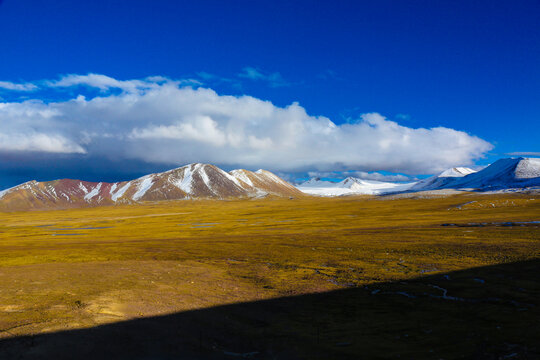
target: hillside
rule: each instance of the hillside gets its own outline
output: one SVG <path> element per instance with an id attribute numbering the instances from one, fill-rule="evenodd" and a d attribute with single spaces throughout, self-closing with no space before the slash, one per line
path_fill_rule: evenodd
<path id="1" fill-rule="evenodd" d="M 476 172 L 472 169 L 464 167 L 455 167 L 446 170 L 439 174 L 425 179 L 421 180 L 412 186 L 409 190 L 414 191 L 418 191 L 439 189 L 445 186 L 454 182 L 459 178 L 472 174 Z"/>
<path id="2" fill-rule="evenodd" d="M 249 198 L 269 195 L 284 196 L 297 196 L 302 194 L 299 190 L 269 171 L 261 170 L 254 172 L 246 170 L 235 170 L 228 173 L 213 165 L 195 163 L 161 173 L 149 174 L 134 180 L 114 183 L 100 182 L 91 182 L 69 179 L 65 179 L 43 182 L 31 181 L 0 192 L 0 210 L 15 210 L 81 207 L 133 202 L 208 198 L 208 199 Z"/>
<path id="3" fill-rule="evenodd" d="M 540 186 L 540 159 L 536 158 L 509 158 L 498 160 L 480 171 L 476 172 L 471 171 L 468 175 L 463 172 L 454 176 L 445 176 L 444 172 L 438 176 L 427 179 L 418 183 L 411 188 L 411 190 L 427 190 L 450 189 L 471 189 L 483 191 L 514 190 L 519 190 L 527 188 Z"/>

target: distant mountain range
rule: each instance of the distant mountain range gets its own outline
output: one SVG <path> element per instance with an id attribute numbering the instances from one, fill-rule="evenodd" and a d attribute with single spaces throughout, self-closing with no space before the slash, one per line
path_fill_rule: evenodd
<path id="1" fill-rule="evenodd" d="M 41 182 L 31 181 L 0 192 L 0 210 L 15 210 L 67 208 L 151 201 L 190 199 L 256 198 L 271 195 L 286 197 L 303 195 L 334 196 L 361 194 L 377 195 L 400 192 L 412 192 L 448 189 L 486 191 L 521 191 L 533 189 L 540 191 L 540 158 L 510 158 L 499 160 L 479 172 L 463 167 L 451 168 L 437 175 L 417 182 L 399 183 L 372 181 L 349 177 L 339 182 L 332 182 L 314 178 L 295 187 L 269 171 L 261 170 L 254 172 L 242 169 L 227 172 L 213 165 L 196 163 L 160 173 L 150 174 L 134 180 L 114 183 L 100 182 L 90 182 L 68 179 Z"/>
<path id="2" fill-rule="evenodd" d="M 305 193 L 322 196 L 333 196 L 359 194 L 367 194 L 374 195 L 401 192 L 415 192 L 448 189 L 486 191 L 522 191 L 540 187 L 540 158 L 508 158 L 499 160 L 479 171 L 464 167 L 457 167 L 446 170 L 439 174 L 417 182 L 407 183 L 398 183 L 371 181 L 354 178 L 348 178 L 340 182 L 325 181 L 315 178 L 296 186 Z"/>
<path id="3" fill-rule="evenodd" d="M 313 178 L 297 186 L 298 189 L 307 194 L 322 196 L 336 196 L 357 194 L 376 195 L 392 192 L 405 191 L 407 190 L 416 183 L 398 183 L 374 181 L 360 179 L 352 177 L 348 177 L 342 181 L 338 182 L 325 181 L 318 178 Z"/>
<path id="4" fill-rule="evenodd" d="M 485 191 L 491 191 L 515 189 L 516 190 L 540 186 L 540 158 L 508 158 L 506 159 L 500 159 L 482 170 L 477 172 L 467 168 L 455 168 L 444 172 L 437 176 L 423 180 L 411 187 L 411 191 L 446 189 L 466 189 Z"/>
<path id="5" fill-rule="evenodd" d="M 234 170 L 228 173 L 213 165 L 195 163 L 161 173 L 150 174 L 131 181 L 114 183 L 98 182 L 89 182 L 69 179 L 65 179 L 43 182 L 31 181 L 0 192 L 0 210 L 15 210 L 80 207 L 144 201 L 151 201 L 206 198 L 213 199 L 238 198 L 251 198 L 269 195 L 284 196 L 293 196 L 304 195 L 298 189 L 269 171 L 261 170 L 254 172 L 246 170 Z"/>

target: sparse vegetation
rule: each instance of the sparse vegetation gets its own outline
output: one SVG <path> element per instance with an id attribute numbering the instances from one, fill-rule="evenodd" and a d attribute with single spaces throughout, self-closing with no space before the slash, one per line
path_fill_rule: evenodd
<path id="1" fill-rule="evenodd" d="M 398 296 L 397 306 L 412 307 L 406 294 L 442 296 L 442 290 L 410 280 L 469 268 L 538 259 L 540 254 L 540 217 L 540 198 L 530 195 L 508 194 L 491 195 L 464 194 L 440 198 L 388 200 L 370 197 L 239 200 L 229 201 L 177 201 L 56 211 L 0 213 L 0 338 L 90 327 L 100 324 L 228 304 L 287 296 L 318 293 L 345 288 L 365 289 Z M 496 297 L 506 301 L 505 296 L 513 296 L 511 289 L 521 288 L 519 303 L 534 304 L 538 285 L 523 277 L 518 283 L 502 286 Z M 490 297 L 475 293 L 484 279 L 464 279 L 466 287 L 448 286 L 450 295 L 469 298 Z M 349 343 L 350 337 L 330 332 L 341 315 L 318 318 L 321 330 L 336 343 Z M 386 325 L 389 336 L 396 337 L 402 320 Z M 338 346 L 343 354 L 354 354 L 359 348 L 355 344 Z M 388 345 L 389 357 L 401 348 Z M 303 332 L 300 322 L 293 324 L 293 331 Z M 436 307 L 427 296 L 421 303 Z M 465 226 L 471 223 L 491 224 L 486 226 Z M 276 324 L 267 331 L 281 332 Z M 488 281 L 497 281 L 497 274 L 493 273 Z M 513 226 L 498 225 L 513 221 Z M 441 226 L 450 223 L 464 226 Z M 494 335 L 487 343 L 499 339 Z"/>

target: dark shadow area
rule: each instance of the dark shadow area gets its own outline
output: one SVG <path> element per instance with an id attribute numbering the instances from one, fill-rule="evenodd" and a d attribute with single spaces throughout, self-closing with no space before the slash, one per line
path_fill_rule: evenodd
<path id="1" fill-rule="evenodd" d="M 242 303 L 103 325 L 93 328 L 5 339 L 0 341 L 0 359 L 230 359 L 241 358 L 264 359 L 524 359 L 540 359 L 540 259 L 490 266 L 422 277 L 415 280 L 378 283 L 365 287 L 246 303 Z"/>

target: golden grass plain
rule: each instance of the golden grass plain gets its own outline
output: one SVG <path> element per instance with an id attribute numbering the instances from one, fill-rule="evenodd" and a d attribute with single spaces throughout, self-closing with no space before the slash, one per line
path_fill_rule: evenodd
<path id="1" fill-rule="evenodd" d="M 540 218 L 540 197 L 526 194 L 505 194 L 487 195 L 470 193 L 443 197 L 391 199 L 366 196 L 331 198 L 272 198 L 253 200 L 187 200 L 64 210 L 0 213 L 0 339 L 95 327 L 99 325 L 224 305 L 321 293 L 347 288 L 379 289 L 378 284 L 400 283 L 423 277 L 481 267 L 536 260 L 540 257 Z M 361 350 L 354 344 L 335 351 L 346 358 Z M 388 345 L 388 357 L 401 351 Z M 531 290 L 535 295 L 539 288 L 533 284 Z"/>

